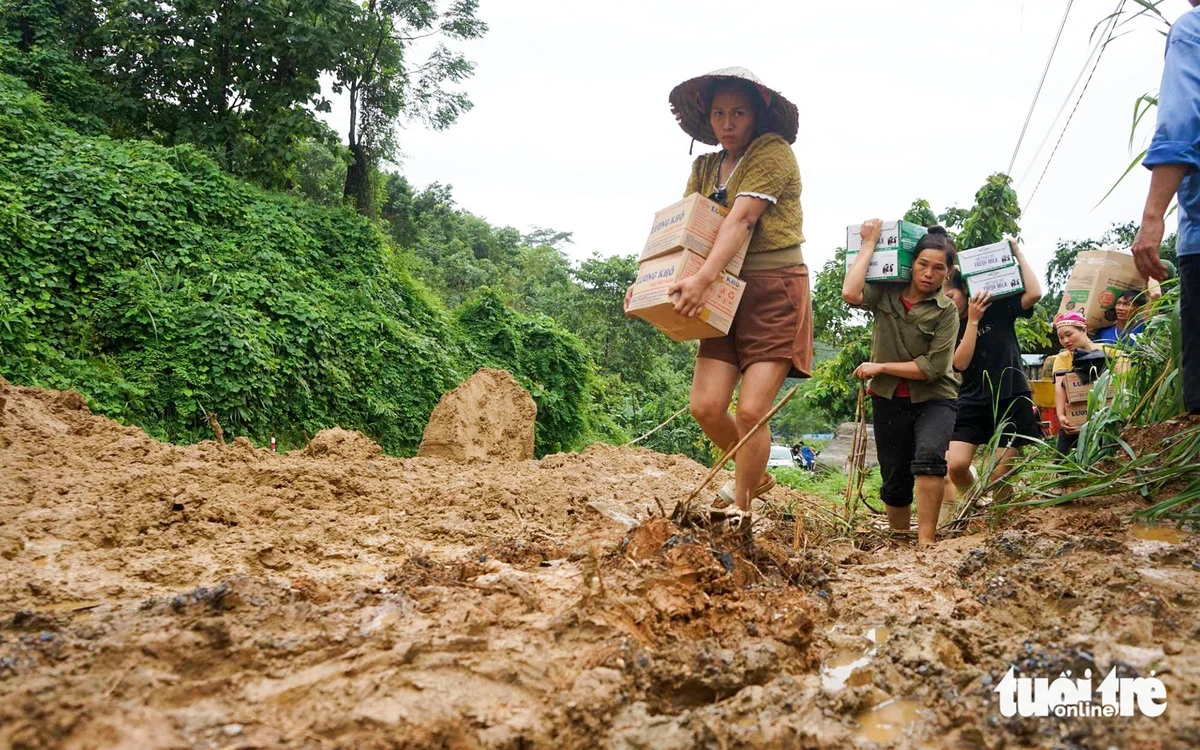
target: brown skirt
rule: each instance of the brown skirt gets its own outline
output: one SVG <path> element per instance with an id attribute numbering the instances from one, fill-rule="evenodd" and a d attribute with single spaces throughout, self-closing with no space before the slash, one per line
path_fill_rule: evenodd
<path id="1" fill-rule="evenodd" d="M 722 337 L 701 340 L 697 356 L 731 363 L 743 371 L 756 362 L 772 360 L 788 360 L 792 364 L 789 377 L 808 378 L 812 373 L 813 346 L 812 315 L 809 276 L 806 264 L 779 269 L 742 272 L 745 290 L 729 333 Z"/>

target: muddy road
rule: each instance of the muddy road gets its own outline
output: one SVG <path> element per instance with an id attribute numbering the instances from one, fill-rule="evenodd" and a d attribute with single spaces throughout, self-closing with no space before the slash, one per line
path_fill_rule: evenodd
<path id="1" fill-rule="evenodd" d="M 1008 517 L 1001 525 L 944 542 L 927 554 L 898 541 L 865 550 L 806 531 L 805 550 L 791 552 L 792 523 L 764 518 L 754 550 L 745 549 L 735 534 L 676 528 L 661 516 L 703 476 L 703 467 L 680 457 L 602 446 L 536 461 L 461 464 L 441 459 L 392 459 L 357 432 L 323 431 L 305 449 L 278 456 L 244 442 L 174 447 L 87 412 L 79 395 L 19 388 L 0 383 L 0 748 L 771 748 L 1200 748 L 1200 539 L 1170 530 L 1136 528 L 1127 519 L 1139 505 L 1118 499 Z M 1013 664 L 1024 674 L 1052 679 L 1067 671 L 1161 679 L 1168 708 L 1157 718 L 1005 718 L 994 689 Z"/>

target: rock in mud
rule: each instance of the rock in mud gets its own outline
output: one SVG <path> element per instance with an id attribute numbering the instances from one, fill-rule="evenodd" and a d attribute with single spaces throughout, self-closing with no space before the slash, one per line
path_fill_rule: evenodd
<path id="1" fill-rule="evenodd" d="M 532 398 L 507 371 L 481 367 L 471 378 L 443 396 L 434 410 L 426 427 L 417 456 L 447 458 L 458 461 L 519 461 L 534 458 L 534 431 L 537 409 Z"/>

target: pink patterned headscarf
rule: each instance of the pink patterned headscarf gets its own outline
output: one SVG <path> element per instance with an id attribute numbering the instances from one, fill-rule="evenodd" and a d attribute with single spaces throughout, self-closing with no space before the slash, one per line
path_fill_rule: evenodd
<path id="1" fill-rule="evenodd" d="M 1055 318 L 1053 324 L 1054 329 L 1064 325 L 1077 327 L 1086 330 L 1087 326 L 1085 317 L 1081 312 L 1072 310 L 1060 313 Z"/>

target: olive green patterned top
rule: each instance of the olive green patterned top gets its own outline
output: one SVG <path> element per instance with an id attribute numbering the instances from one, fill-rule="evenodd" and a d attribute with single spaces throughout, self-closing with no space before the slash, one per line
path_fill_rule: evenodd
<path id="1" fill-rule="evenodd" d="M 725 186 L 725 197 L 718 202 L 729 208 L 738 196 L 745 195 L 765 199 L 770 202 L 755 225 L 743 269 L 752 271 L 782 268 L 802 264 L 803 214 L 800 202 L 801 179 L 794 153 L 785 138 L 769 132 L 754 140 L 736 165 Z M 724 150 L 696 157 L 684 196 L 698 192 L 712 199 L 717 191 L 717 180 Z"/>
<path id="2" fill-rule="evenodd" d="M 873 313 L 871 362 L 879 363 L 915 361 L 927 380 L 908 380 L 912 403 L 919 403 L 936 399 L 956 399 L 961 381 L 952 364 L 959 324 L 958 312 L 953 302 L 939 290 L 936 295 L 915 303 L 911 310 L 906 310 L 900 297 L 907 285 L 867 283 L 864 289 L 864 300 L 859 307 Z M 891 399 L 901 378 L 881 373 L 870 380 L 869 387 L 873 394 Z"/>

